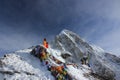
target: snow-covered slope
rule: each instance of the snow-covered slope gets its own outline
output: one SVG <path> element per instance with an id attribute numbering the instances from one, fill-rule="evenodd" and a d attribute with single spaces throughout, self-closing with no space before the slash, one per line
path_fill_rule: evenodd
<path id="1" fill-rule="evenodd" d="M 117 57 L 117 56 L 107 53 L 101 48 L 97 46 L 88 44 L 86 41 L 81 38 L 76 34 L 71 31 L 67 30 L 63 30 L 60 34 L 56 36 L 54 40 L 51 42 L 50 46 L 47 50 L 48 53 L 53 56 L 58 60 L 62 62 L 61 64 L 56 63 L 55 61 L 50 58 L 48 59 L 51 64 L 52 65 L 56 66 L 60 66 L 63 65 L 63 63 L 72 64 L 73 65 L 67 65 L 67 69 L 66 69 L 68 73 L 72 78 L 72 80 L 119 80 L 120 78 L 120 58 Z M 0 58 L 0 80 L 55 80 L 50 71 L 48 71 L 46 66 L 42 64 L 38 58 L 30 54 L 31 50 L 35 47 L 31 47 L 31 48 L 23 50 L 20 50 L 13 53 L 7 54 L 4 57 Z M 84 57 L 82 56 L 88 56 L 90 67 L 89 67 L 86 65 L 82 65 L 80 60 Z M 63 58 L 64 56 L 68 56 L 64 58 Z"/>
<path id="2" fill-rule="evenodd" d="M 55 80 L 53 76 L 51 74 L 49 70 L 48 72 L 46 65 L 43 65 L 38 58 L 30 54 L 30 53 L 32 49 L 24 49 L 26 50 L 21 50 L 17 51 L 14 53 L 12 53 L 4 55 L 4 57 L 0 58 L 0 80 Z M 91 69 L 85 65 L 81 66 L 78 68 L 72 65 L 67 65 L 68 69 L 67 67 L 67 72 L 69 73 L 73 80 L 96 80 L 96 78 L 95 78 L 90 75 Z M 65 61 L 61 56 L 61 52 L 60 54 L 58 50 L 53 50 L 55 49 L 48 48 L 47 51 L 53 56 L 58 59 L 64 63 L 65 63 Z M 56 66 L 60 66 L 62 64 L 56 64 L 54 60 L 50 60 L 52 64 L 52 65 Z"/>
<path id="3" fill-rule="evenodd" d="M 85 65 L 79 66 L 79 67 L 71 65 L 67 65 L 67 69 L 66 69 L 68 73 L 72 78 L 74 80 L 100 80 L 96 78 L 95 78 L 91 75 L 91 71 L 90 67 L 89 67 Z M 51 52 L 51 56 L 52 55 L 56 58 L 64 63 L 66 63 L 66 60 L 62 58 L 61 53 L 63 53 L 59 51 L 61 50 L 51 49 L 53 48 L 48 48 L 47 50 L 50 54 Z M 55 61 L 51 61 L 54 63 L 52 64 L 58 66 L 61 65 L 63 64 L 57 64 L 53 62 Z M 74 64 L 73 62 L 72 64 Z"/>
<path id="4" fill-rule="evenodd" d="M 44 68 L 42 64 L 41 66 L 40 60 L 35 57 L 31 55 L 30 54 L 31 49 L 24 49 L 26 50 L 21 50 L 14 53 L 8 54 L 1 58 L 0 59 L 0 80 L 52 80 L 54 79 L 53 76 L 51 76 L 50 72 L 49 72 L 45 66 Z"/>

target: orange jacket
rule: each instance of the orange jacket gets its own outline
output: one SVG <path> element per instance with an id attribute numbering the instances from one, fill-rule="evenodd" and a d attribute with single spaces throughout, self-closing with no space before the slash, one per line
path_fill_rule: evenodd
<path id="1" fill-rule="evenodd" d="M 54 71 L 58 71 L 56 72 L 62 73 L 63 71 L 63 66 L 51 66 L 51 70 Z"/>
<path id="2" fill-rule="evenodd" d="M 62 73 L 63 69 L 63 66 L 56 66 L 55 69 L 60 73 Z"/>
<path id="3" fill-rule="evenodd" d="M 46 47 L 46 43 L 48 42 L 44 41 L 43 42 L 44 47 Z"/>
<path id="4" fill-rule="evenodd" d="M 46 47 L 47 49 L 49 46 L 47 42 Z"/>

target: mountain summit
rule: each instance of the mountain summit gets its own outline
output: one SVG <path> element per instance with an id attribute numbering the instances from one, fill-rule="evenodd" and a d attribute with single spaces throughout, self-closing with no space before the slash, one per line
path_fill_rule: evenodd
<path id="1" fill-rule="evenodd" d="M 60 66 L 66 64 L 67 64 L 65 70 L 66 68 L 67 73 L 71 78 L 68 79 L 71 80 L 119 80 L 120 78 L 120 58 L 117 57 L 117 56 L 110 54 L 106 52 L 101 48 L 94 45 L 91 45 L 84 40 L 75 33 L 71 31 L 67 30 L 63 30 L 60 34 L 56 36 L 54 40 L 50 43 L 50 47 L 46 49 L 47 53 L 48 53 L 51 55 L 47 60 L 50 64 L 50 66 Z M 39 58 L 35 56 L 30 54 L 37 46 L 41 46 L 43 45 L 38 45 L 28 49 L 20 50 L 13 53 L 7 54 L 3 56 L 5 57 L 0 58 L 0 80 L 54 80 L 55 77 L 51 74 L 51 71 L 47 70 L 47 65 L 43 65 L 39 59 Z M 89 65 L 81 64 L 81 61 L 84 56 L 87 56 L 88 62 Z M 66 80 L 65 78 L 64 80 Z"/>

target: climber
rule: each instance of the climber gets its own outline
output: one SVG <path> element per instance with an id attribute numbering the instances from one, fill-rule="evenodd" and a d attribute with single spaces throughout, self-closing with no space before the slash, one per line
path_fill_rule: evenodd
<path id="1" fill-rule="evenodd" d="M 46 59 L 48 59 L 50 55 L 47 51 L 46 54 Z"/>
<path id="2" fill-rule="evenodd" d="M 63 68 L 62 70 L 63 70 L 62 74 L 65 75 L 66 75 L 67 71 Z"/>
<path id="3" fill-rule="evenodd" d="M 82 57 L 81 60 L 81 64 L 84 64 L 84 61 Z"/>
<path id="4" fill-rule="evenodd" d="M 54 68 L 58 71 L 57 72 L 62 74 L 63 72 L 63 68 L 65 67 L 61 66 L 57 66 Z"/>
<path id="5" fill-rule="evenodd" d="M 86 66 L 88 63 L 88 57 L 87 56 L 83 56 L 83 58 L 81 58 L 81 64 L 85 64 Z"/>
<path id="6" fill-rule="evenodd" d="M 56 77 L 57 80 L 64 80 L 64 78 L 63 74 L 58 73 Z"/>
<path id="7" fill-rule="evenodd" d="M 55 71 L 55 66 L 51 66 L 51 72 L 54 71 Z"/>
<path id="8" fill-rule="evenodd" d="M 50 62 L 46 61 L 46 66 L 49 71 L 51 71 L 51 66 Z"/>
<path id="9" fill-rule="evenodd" d="M 66 63 L 63 63 L 64 68 L 67 69 L 67 67 Z"/>
<path id="10" fill-rule="evenodd" d="M 62 73 L 65 79 L 66 80 L 68 80 L 68 75 L 67 71 L 63 68 L 63 73 Z"/>
<path id="11" fill-rule="evenodd" d="M 51 71 L 57 71 L 58 73 L 62 73 L 63 69 L 63 66 L 51 66 Z"/>
<path id="12" fill-rule="evenodd" d="M 55 66 L 51 66 L 51 70 L 50 68 L 51 73 L 56 79 L 54 80 L 57 80 L 57 77 L 58 73 L 56 69 L 55 71 Z"/>
<path id="13" fill-rule="evenodd" d="M 46 58 L 46 54 L 43 48 L 42 51 L 40 54 L 40 59 L 42 63 Z"/>
<path id="14" fill-rule="evenodd" d="M 44 47 L 48 48 L 49 46 L 48 42 L 46 42 L 46 46 Z"/>
<path id="15" fill-rule="evenodd" d="M 67 73 L 66 72 L 65 79 L 66 80 L 72 80 L 70 75 Z"/>
<path id="16" fill-rule="evenodd" d="M 86 66 L 87 62 L 88 57 L 86 56 L 83 57 L 84 63 Z"/>
<path id="17" fill-rule="evenodd" d="M 47 41 L 45 37 L 43 41 L 43 45 L 46 49 L 46 45 Z"/>

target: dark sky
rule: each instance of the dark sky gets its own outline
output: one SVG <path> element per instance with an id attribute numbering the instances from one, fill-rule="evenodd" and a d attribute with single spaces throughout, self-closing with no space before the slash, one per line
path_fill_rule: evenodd
<path id="1" fill-rule="evenodd" d="M 118 54 L 120 51 L 120 46 L 115 45 L 120 43 L 120 36 L 118 35 L 120 30 L 119 25 L 120 27 L 120 1 L 118 0 L 99 0 L 101 1 L 93 0 L 0 0 L 0 50 L 3 51 L 10 51 L 22 49 L 27 48 L 33 45 L 35 45 L 41 43 L 43 38 L 45 37 L 49 40 L 53 39 L 55 35 L 59 34 L 61 30 L 66 29 L 72 30 L 74 32 L 78 34 L 82 37 L 87 41 L 91 43 L 95 44 L 104 48 L 104 49 Z"/>

